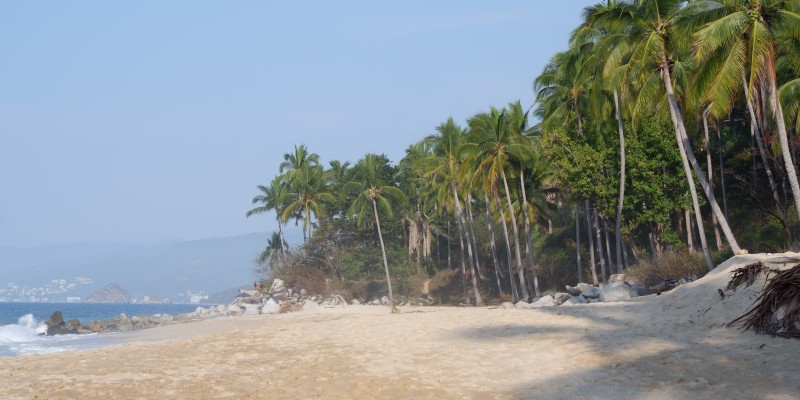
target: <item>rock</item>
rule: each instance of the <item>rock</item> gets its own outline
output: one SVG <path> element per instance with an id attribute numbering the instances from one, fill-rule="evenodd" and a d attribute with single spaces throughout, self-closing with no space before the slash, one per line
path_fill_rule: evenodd
<path id="1" fill-rule="evenodd" d="M 321 305 L 311 300 L 305 300 L 302 306 L 302 310 L 304 310 L 304 311 L 317 309 L 321 307 Z"/>
<path id="2" fill-rule="evenodd" d="M 695 275 L 685 275 L 680 279 L 679 280 L 679 284 L 685 284 L 689 282 L 692 282 L 698 279 L 697 278 Z"/>
<path id="3" fill-rule="evenodd" d="M 498 307 L 501 309 L 511 309 L 515 308 L 514 304 L 510 302 L 504 302 Z"/>
<path id="4" fill-rule="evenodd" d="M 55 311 L 45 322 L 48 328 L 48 329 L 52 329 L 61 328 L 65 323 L 63 319 L 62 311 Z"/>
<path id="5" fill-rule="evenodd" d="M 102 332 L 106 330 L 106 327 L 100 322 L 95 320 L 84 327 L 89 331 L 97 333 L 98 332 Z"/>
<path id="6" fill-rule="evenodd" d="M 632 287 L 640 283 L 635 279 L 631 277 L 626 277 L 625 281 L 623 282 L 627 285 Z"/>
<path id="7" fill-rule="evenodd" d="M 649 295 L 650 294 L 650 290 L 645 286 L 640 284 L 635 284 L 630 287 L 629 292 L 629 297 L 632 298 Z"/>
<path id="8" fill-rule="evenodd" d="M 380 304 L 383 305 L 388 305 L 389 303 L 389 298 L 387 296 L 383 296 L 380 300 Z"/>
<path id="9" fill-rule="evenodd" d="M 242 309 L 239 306 L 235 305 L 229 305 L 226 310 L 226 315 L 233 316 L 239 315 L 242 313 Z"/>
<path id="10" fill-rule="evenodd" d="M 246 305 L 243 305 L 244 309 L 243 311 L 243 315 L 258 315 L 259 313 L 259 306 L 254 304 L 245 304 Z"/>
<path id="11" fill-rule="evenodd" d="M 608 278 L 608 282 L 609 284 L 616 283 L 623 283 L 625 280 L 625 275 L 623 274 L 613 274 Z"/>
<path id="12" fill-rule="evenodd" d="M 357 299 L 352 299 L 351 302 L 352 305 L 359 305 L 362 303 Z"/>
<path id="13" fill-rule="evenodd" d="M 261 309 L 261 313 L 264 314 L 277 314 L 280 310 L 280 306 L 274 299 L 270 298 L 270 299 L 266 300 Z"/>
<path id="14" fill-rule="evenodd" d="M 306 289 L 301 289 L 300 292 L 300 297 L 304 297 L 307 296 L 308 293 L 307 293 Z"/>
<path id="15" fill-rule="evenodd" d="M 578 304 L 582 304 L 584 301 L 579 297 L 571 297 L 565 301 L 560 305 L 565 306 L 569 306 Z"/>
<path id="16" fill-rule="evenodd" d="M 556 305 L 555 301 L 553 297 L 549 295 L 545 295 L 533 303 L 531 305 L 532 308 L 538 308 L 545 307 L 554 306 Z"/>
<path id="17" fill-rule="evenodd" d="M 201 307 L 197 307 L 195 311 L 196 314 L 198 315 L 202 315 L 207 313 L 207 310 L 205 308 Z"/>
<path id="18" fill-rule="evenodd" d="M 630 299 L 630 288 L 623 283 L 624 279 L 622 281 L 618 281 L 614 283 L 611 283 L 603 288 L 601 291 L 600 296 L 601 301 L 606 302 L 614 302 L 626 300 Z"/>
<path id="19" fill-rule="evenodd" d="M 517 309 L 530 309 L 534 308 L 532 305 L 524 301 L 519 301 L 513 306 Z"/>
<path id="20" fill-rule="evenodd" d="M 285 293 L 286 289 L 284 283 L 281 279 L 275 278 L 270 288 L 269 293 L 274 293 L 284 291 Z"/>
<path id="21" fill-rule="evenodd" d="M 583 291 L 582 291 L 581 295 L 585 297 L 585 298 L 592 299 L 599 298 L 601 293 L 601 289 L 596 287 L 590 287 Z"/>
<path id="22" fill-rule="evenodd" d="M 120 313 L 119 317 L 117 317 L 121 320 L 127 320 L 128 318 L 126 314 L 124 313 Z"/>
<path id="23" fill-rule="evenodd" d="M 556 305 L 560 305 L 572 297 L 570 294 L 561 292 L 557 292 L 553 297 Z M 576 296 L 580 294 L 579 292 Z"/>
<path id="24" fill-rule="evenodd" d="M 577 289 L 582 293 L 587 290 L 593 287 L 593 286 L 587 283 L 578 283 L 576 286 Z"/>
<path id="25" fill-rule="evenodd" d="M 577 296 L 581 294 L 581 290 L 580 290 L 576 287 L 574 287 L 567 285 L 565 288 L 568 294 L 572 295 L 573 296 Z"/>
<path id="26" fill-rule="evenodd" d="M 80 328 L 82 324 L 79 320 L 75 319 L 70 319 L 72 320 L 67 321 L 65 325 L 67 329 L 72 330 L 76 330 Z"/>
<path id="27" fill-rule="evenodd" d="M 330 300 L 331 300 L 332 305 L 341 306 L 347 306 L 348 304 L 346 300 L 340 295 L 333 295 Z"/>
<path id="28" fill-rule="evenodd" d="M 655 291 L 658 295 L 662 292 L 670 290 L 680 285 L 680 281 L 675 279 L 667 279 L 654 286 L 650 287 L 650 291 Z"/>
<path id="29" fill-rule="evenodd" d="M 216 312 L 221 313 L 219 314 L 224 314 L 225 312 L 225 306 L 221 304 L 215 307 Z"/>
<path id="30" fill-rule="evenodd" d="M 590 304 L 598 303 L 602 301 L 598 298 L 591 298 L 593 299 L 588 299 L 587 303 Z"/>

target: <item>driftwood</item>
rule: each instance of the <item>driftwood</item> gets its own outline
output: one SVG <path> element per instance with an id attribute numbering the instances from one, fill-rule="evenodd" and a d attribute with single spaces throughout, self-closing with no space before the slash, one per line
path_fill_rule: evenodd
<path id="1" fill-rule="evenodd" d="M 742 330 L 752 329 L 756 334 L 767 334 L 789 338 L 800 338 L 800 263 L 789 270 L 775 271 L 775 275 L 769 278 L 763 291 L 754 303 L 753 308 L 727 325 L 729 327 L 740 324 Z M 746 283 L 749 279 L 749 271 L 744 278 L 739 279 Z"/>

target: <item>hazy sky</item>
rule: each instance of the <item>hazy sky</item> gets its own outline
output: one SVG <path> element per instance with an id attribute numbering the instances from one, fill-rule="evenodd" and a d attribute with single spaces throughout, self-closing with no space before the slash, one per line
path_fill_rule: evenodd
<path id="1" fill-rule="evenodd" d="M 234 1 L 149 1 L 127 2 L 87 1 L 5 1 L 0 8 L 0 247 L 87 242 L 152 242 L 175 238 L 191 239 L 275 230 L 273 217 L 243 217 L 259 184 L 269 182 L 292 145 L 305 143 L 326 162 L 335 159 L 355 161 L 367 152 L 384 153 L 397 163 L 408 145 L 431 133 L 434 127 L 451 116 L 462 122 L 472 114 L 519 99 L 526 108 L 533 103 L 532 81 L 554 52 L 565 49 L 569 32 L 578 24 L 581 10 L 592 1 L 450 1 Z"/>

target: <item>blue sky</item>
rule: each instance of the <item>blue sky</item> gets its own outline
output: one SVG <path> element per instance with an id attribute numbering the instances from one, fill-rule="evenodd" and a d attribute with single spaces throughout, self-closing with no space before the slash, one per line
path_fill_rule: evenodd
<path id="1" fill-rule="evenodd" d="M 91 242 L 156 242 L 175 238 L 190 239 L 225 236 L 276 229 L 272 217 L 244 218 L 258 184 L 269 182 L 285 153 L 303 142 L 325 162 L 335 159 L 355 161 L 368 152 L 384 153 L 397 162 L 408 145 L 431 133 L 434 127 L 451 116 L 460 122 L 492 105 L 501 106 L 518 99 L 528 108 L 534 99 L 531 84 L 552 54 L 565 48 L 570 30 L 576 26 L 586 1 L 395 1 L 307 1 L 287 2 L 245 1 L 37 2 L 0 2 L 0 213 L 0 247 Z"/>

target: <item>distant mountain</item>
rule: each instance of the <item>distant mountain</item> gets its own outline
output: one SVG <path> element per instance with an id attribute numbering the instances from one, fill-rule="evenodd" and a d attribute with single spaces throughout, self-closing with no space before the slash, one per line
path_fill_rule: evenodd
<path id="1" fill-rule="evenodd" d="M 7 285 L 11 282 L 16 283 L 18 292 L 37 293 L 35 297 L 46 297 L 51 301 L 62 301 L 68 297 L 85 297 L 109 283 L 116 283 L 126 288 L 131 298 L 140 298 L 147 294 L 172 298 L 174 302 L 189 302 L 190 294 L 206 294 L 219 292 L 234 287 L 250 286 L 255 279 L 254 270 L 254 260 L 266 244 L 267 233 L 255 233 L 240 236 L 184 241 L 171 241 L 166 243 L 145 245 L 139 244 L 82 244 L 28 248 L 0 248 L 0 298 L 9 298 L 12 288 Z M 69 284 L 76 277 L 87 278 L 77 280 L 77 285 Z M 67 280 L 61 284 L 53 280 Z M 31 289 L 42 289 L 41 294 Z"/>
<path id="2" fill-rule="evenodd" d="M 118 304 L 129 303 L 130 299 L 126 290 L 125 290 L 115 283 L 111 283 L 100 289 L 84 300 L 87 303 L 113 303 Z"/>

